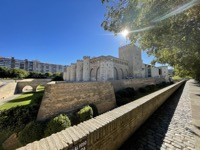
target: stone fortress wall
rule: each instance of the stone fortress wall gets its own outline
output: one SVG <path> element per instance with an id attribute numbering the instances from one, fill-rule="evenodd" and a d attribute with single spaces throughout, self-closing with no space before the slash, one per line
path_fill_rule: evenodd
<path id="1" fill-rule="evenodd" d="M 154 112 L 166 101 L 168 97 L 172 95 L 185 81 L 182 81 L 148 95 L 137 100 L 117 108 L 96 117 L 72 127 L 70 127 L 62 131 L 40 140 L 29 144 L 24 147 L 19 148 L 20 150 L 33 149 L 68 149 L 72 150 L 77 149 L 86 149 L 91 150 L 98 149 L 113 150 L 117 149 L 146 121 L 151 115 Z"/>
<path id="2" fill-rule="evenodd" d="M 63 77 L 65 81 L 70 82 L 91 81 L 96 81 L 119 80 L 129 78 L 127 79 L 134 78 L 138 78 L 159 77 L 168 76 L 168 67 L 166 66 L 157 67 L 143 63 L 141 55 L 141 51 L 138 47 L 133 44 L 128 44 L 130 45 L 126 45 L 119 48 L 119 58 L 118 58 L 111 56 L 101 56 L 90 59 L 90 57 L 89 56 L 85 56 L 84 55 L 83 60 L 79 60 L 78 59 L 76 63 L 72 63 L 69 67 L 68 65 L 67 67 L 63 73 Z"/>
<path id="3" fill-rule="evenodd" d="M 165 82 L 166 80 L 167 79 L 160 77 L 162 78 L 142 78 L 134 79 L 118 80 L 114 80 L 110 81 L 113 87 L 115 92 L 122 89 L 130 87 L 135 89 L 136 90 L 142 87 L 144 87 L 148 85 L 153 85 L 158 84 L 162 82 Z"/>
<path id="4" fill-rule="evenodd" d="M 85 56 L 84 55 L 83 60 L 77 60 L 77 63 L 73 63 L 65 69 L 64 74 L 63 72 L 63 77 L 65 81 L 71 82 L 78 81 L 76 82 L 83 81 L 100 81 L 113 80 L 124 79 L 127 77 L 128 73 L 128 62 L 124 60 L 110 56 L 102 56 L 90 59 L 90 57 L 89 56 Z"/>
<path id="5" fill-rule="evenodd" d="M 44 96 L 41 103 L 38 114 L 37 119 L 38 120 L 42 121 L 50 118 L 55 116 L 60 113 L 65 113 L 73 111 L 79 109 L 84 106 L 89 104 L 93 104 L 97 107 L 98 111 L 100 114 L 108 111 L 116 107 L 116 103 L 115 96 L 114 92 L 124 88 L 131 87 L 135 89 L 149 85 L 156 84 L 165 81 L 165 79 L 163 78 L 156 79 L 154 78 L 142 78 L 144 79 L 120 80 L 105 81 L 97 82 L 85 82 L 67 83 L 62 81 L 52 85 L 46 85 L 45 90 Z"/>
<path id="6" fill-rule="evenodd" d="M 37 118 L 40 121 L 48 119 L 57 115 L 60 113 L 65 113 L 73 111 L 78 109 L 84 106 L 89 104 L 93 104 L 97 107 L 100 114 L 112 109 L 116 107 L 116 103 L 115 98 L 114 91 L 113 87 L 110 82 L 84 82 L 82 83 L 62 83 L 51 85 L 46 85 L 45 90 L 45 92 L 40 106 Z"/>

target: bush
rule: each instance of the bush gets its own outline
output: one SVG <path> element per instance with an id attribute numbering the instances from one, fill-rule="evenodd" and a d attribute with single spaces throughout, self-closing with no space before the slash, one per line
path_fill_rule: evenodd
<path id="1" fill-rule="evenodd" d="M 36 119 L 37 114 L 39 107 L 38 105 L 33 105 L 29 106 L 19 106 L 12 108 L 11 108 L 7 110 L 1 111 L 0 116 L 0 128 L 1 130 L 6 129 L 14 130 L 16 131 L 20 130 L 25 127 L 25 125 L 31 121 Z"/>
<path id="2" fill-rule="evenodd" d="M 151 91 L 155 91 L 156 87 L 155 85 L 148 85 L 145 87 L 146 91 L 151 92 Z"/>
<path id="3" fill-rule="evenodd" d="M 158 88 L 162 88 L 167 86 L 168 84 L 165 82 L 161 82 L 163 83 L 160 83 L 156 85 Z"/>
<path id="4" fill-rule="evenodd" d="M 142 87 L 140 89 L 139 87 L 139 92 L 142 93 L 143 93 L 147 92 L 146 88 Z"/>
<path id="5" fill-rule="evenodd" d="M 118 107 L 124 105 L 133 101 L 132 99 L 128 98 L 123 98 L 119 96 L 116 96 L 116 102 Z"/>
<path id="6" fill-rule="evenodd" d="M 83 107 L 77 114 L 78 117 L 80 122 L 86 121 L 87 120 L 93 118 L 93 112 L 92 108 L 88 105 L 88 106 Z"/>
<path id="7" fill-rule="evenodd" d="M 117 106 L 120 106 L 128 103 L 132 101 L 133 101 L 134 97 L 138 94 L 137 93 L 134 89 L 134 88 L 129 87 L 124 89 L 118 91 L 118 92 L 115 93 Z"/>
<path id="8" fill-rule="evenodd" d="M 32 99 L 30 104 L 33 105 L 34 104 L 40 106 L 44 93 L 43 91 L 41 92 L 37 92 L 37 95 L 33 98 L 35 99 Z"/>
<path id="9" fill-rule="evenodd" d="M 92 108 L 93 112 L 93 117 L 95 117 L 99 115 L 97 107 L 93 104 L 88 105 Z"/>
<path id="10" fill-rule="evenodd" d="M 43 131 L 44 127 L 43 124 L 41 124 L 31 121 L 33 122 L 28 123 L 22 131 L 18 134 L 18 138 L 21 144 L 25 145 L 29 143 L 33 142 L 37 140 L 40 140 L 43 136 Z"/>
<path id="11" fill-rule="evenodd" d="M 64 78 L 60 76 L 56 76 L 54 77 L 53 77 L 52 81 L 65 81 L 62 79 Z"/>
<path id="12" fill-rule="evenodd" d="M 68 117 L 68 116 L 64 114 L 60 114 L 60 115 L 50 120 L 47 125 L 44 134 L 45 132 L 45 137 L 48 136 L 50 136 L 52 134 L 60 131 L 63 130 L 68 127 L 71 126 L 71 122 Z"/>
<path id="13" fill-rule="evenodd" d="M 134 97 L 136 94 L 135 90 L 133 89 L 135 88 L 131 88 L 130 87 L 120 90 L 117 92 L 115 93 L 121 97 Z"/>

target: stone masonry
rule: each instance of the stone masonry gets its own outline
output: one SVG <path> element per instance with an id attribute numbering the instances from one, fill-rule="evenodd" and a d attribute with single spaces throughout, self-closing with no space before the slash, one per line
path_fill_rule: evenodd
<path id="1" fill-rule="evenodd" d="M 141 51 L 138 47 L 133 44 L 128 44 L 130 45 L 126 45 L 119 48 L 119 58 L 111 56 L 102 56 L 91 58 L 89 57 L 91 56 L 85 56 L 84 55 L 83 60 L 79 60 L 78 59 L 76 63 L 71 63 L 71 65 L 66 68 L 63 73 L 63 79 L 68 82 L 93 81 L 102 81 L 119 80 L 129 78 L 138 78 L 157 77 L 164 76 L 168 77 L 168 70 L 167 66 L 163 66 L 159 68 L 155 67 L 144 67 L 147 65 L 144 65 L 141 56 Z"/>
<path id="2" fill-rule="evenodd" d="M 173 93 L 185 82 L 180 82 L 175 84 L 155 92 L 139 99 L 130 103 L 117 108 L 91 119 L 83 122 L 75 126 L 66 129 L 62 131 L 40 140 L 29 144 L 24 147 L 20 148 L 24 150 L 27 149 L 31 150 L 32 149 L 36 150 L 45 149 L 63 149 L 76 150 L 80 149 L 95 150 L 114 150 L 118 149 L 123 142 L 131 135 L 150 117 L 153 112 L 158 109 L 162 103 Z"/>
<path id="3" fill-rule="evenodd" d="M 43 120 L 48 119 L 57 115 L 60 113 L 65 113 L 79 109 L 84 106 L 89 104 L 93 104 L 97 107 L 98 111 L 100 114 L 112 109 L 116 107 L 116 103 L 115 98 L 113 86 L 108 82 L 85 82 L 81 83 L 62 83 L 51 85 L 46 85 L 45 89 L 45 93 L 42 100 L 39 110 L 37 118 L 37 120 Z"/>

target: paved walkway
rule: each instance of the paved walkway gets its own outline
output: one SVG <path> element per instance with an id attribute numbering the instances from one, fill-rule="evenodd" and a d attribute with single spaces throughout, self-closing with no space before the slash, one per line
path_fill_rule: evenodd
<path id="1" fill-rule="evenodd" d="M 177 91 L 148 119 L 146 123 L 125 142 L 120 149 L 123 150 L 160 150 L 158 149 L 165 150 L 175 150 L 179 149 L 182 150 L 194 150 L 200 148 L 196 144 L 195 138 L 199 138 L 200 136 L 194 132 L 192 122 L 192 118 L 190 98 L 190 90 L 189 92 L 190 85 L 188 81 L 185 86 L 183 86 Z M 200 108 L 199 110 L 199 116 L 200 114 Z M 199 101 L 200 104 L 200 98 Z"/>

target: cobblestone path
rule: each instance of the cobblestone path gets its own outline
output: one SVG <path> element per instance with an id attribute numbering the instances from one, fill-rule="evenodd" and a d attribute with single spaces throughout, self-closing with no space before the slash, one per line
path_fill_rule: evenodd
<path id="1" fill-rule="evenodd" d="M 119 150 L 159 150 L 157 149 L 166 150 L 191 150 L 195 150 L 195 139 L 192 131 L 192 127 L 191 123 L 192 119 L 191 114 L 191 105 L 190 105 L 188 89 L 187 84 L 183 86 L 170 97 L 145 123 L 145 124 L 138 129 L 138 131 L 133 134 L 122 146 Z"/>

